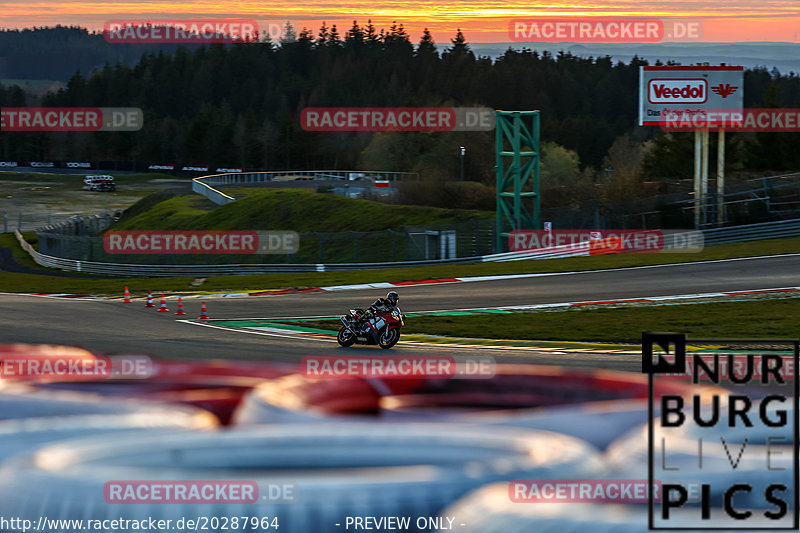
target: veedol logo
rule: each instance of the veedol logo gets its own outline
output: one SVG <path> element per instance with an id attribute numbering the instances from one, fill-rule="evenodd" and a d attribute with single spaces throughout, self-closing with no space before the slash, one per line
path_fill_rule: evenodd
<path id="1" fill-rule="evenodd" d="M 736 92 L 739 86 L 733 86 L 729 84 L 721 84 L 711 88 L 712 91 L 723 98 L 727 98 L 727 96 L 731 95 Z"/>
<path id="2" fill-rule="evenodd" d="M 707 80 L 701 79 L 653 79 L 648 82 L 648 99 L 649 103 L 704 103 L 707 99 Z"/>

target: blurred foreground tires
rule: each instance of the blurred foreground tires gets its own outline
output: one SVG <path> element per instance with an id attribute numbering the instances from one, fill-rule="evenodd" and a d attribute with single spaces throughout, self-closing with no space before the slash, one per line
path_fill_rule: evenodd
<path id="1" fill-rule="evenodd" d="M 521 478 L 562 478 L 596 475 L 603 469 L 593 448 L 578 440 L 552 433 L 498 428 L 490 432 L 470 426 L 402 423 L 383 425 L 339 422 L 331 423 L 277 425 L 222 432 L 143 436 L 104 436 L 42 449 L 29 456 L 17 456 L 0 467 L 0 513 L 36 520 L 40 516 L 65 519 L 141 518 L 174 519 L 184 516 L 278 516 L 281 530 L 292 533 L 342 531 L 346 516 L 433 516 L 465 493 L 491 482 Z M 238 480 L 255 482 L 260 489 L 257 503 L 165 503 L 109 504 L 104 498 L 105 483 L 129 480 Z M 267 498 L 269 486 L 294 486 L 295 500 L 276 504 Z"/>
<path id="2" fill-rule="evenodd" d="M 138 432 L 157 429 L 179 431 L 213 429 L 219 427 L 218 419 L 207 411 L 187 406 L 161 404 L 124 399 L 110 399 L 98 395 L 67 391 L 53 391 L 43 390 L 23 384 L 0 382 L 0 463 L 18 452 L 30 452 L 45 444 L 62 440 L 119 432 Z"/>
<path id="3" fill-rule="evenodd" d="M 15 379 L 12 385 L 24 385 L 30 390 L 59 392 L 66 391 L 96 395 L 117 400 L 132 399 L 197 407 L 215 414 L 222 424 L 227 424 L 245 394 L 259 383 L 296 371 L 296 366 L 287 364 L 243 361 L 212 361 L 190 362 L 155 360 L 145 356 L 110 356 L 104 358 L 113 366 L 121 366 L 126 359 L 133 358 L 147 360 L 147 374 L 143 376 L 94 378 L 67 376 L 53 378 L 32 376 Z M 0 360 L 14 358 L 60 359 L 67 357 L 89 360 L 98 356 L 79 348 L 39 345 L 0 345 Z M 63 413 L 71 412 L 69 406 L 64 406 Z M 59 413 L 53 411 L 51 415 L 39 416 L 53 416 Z M 0 383 L 0 394 L 4 390 Z M 97 412 L 103 412 L 100 406 Z"/>
<path id="4" fill-rule="evenodd" d="M 236 424 L 253 424 L 279 422 L 296 415 L 308 420 L 324 419 L 332 415 L 376 415 L 395 419 L 422 420 L 447 415 L 570 404 L 592 401 L 647 397 L 647 381 L 643 376 L 620 372 L 567 370 L 559 367 L 532 365 L 498 365 L 493 378 L 471 379 L 457 376 L 449 378 L 430 378 L 420 377 L 373 379 L 350 377 L 321 379 L 295 374 L 264 382 L 248 394 L 234 417 Z M 668 385 L 671 389 L 684 390 L 677 386 Z"/>
<path id="5" fill-rule="evenodd" d="M 588 402 L 576 405 L 559 406 L 537 409 L 527 409 L 460 416 L 452 419 L 457 422 L 507 426 L 550 431 L 582 439 L 600 450 L 604 450 L 607 446 L 632 429 L 646 423 L 648 416 L 648 405 L 646 400 L 631 399 L 594 402 Z"/>
<path id="6" fill-rule="evenodd" d="M 175 432 L 194 430 L 209 430 L 218 428 L 217 418 L 205 411 L 175 406 L 144 405 L 127 413 L 77 415 L 73 416 L 41 417 L 0 421 L 0 463 L 19 453 L 29 453 L 46 444 L 64 440 L 93 437 L 113 433 L 139 433 L 154 430 L 168 430 Z"/>
<path id="7" fill-rule="evenodd" d="M 757 508 L 769 505 L 764 496 L 765 489 L 772 483 L 782 483 L 789 489 L 782 497 L 791 500 L 793 483 L 793 435 L 784 428 L 769 427 L 757 416 L 751 417 L 752 427 L 729 427 L 727 417 L 723 415 L 715 426 L 702 428 L 687 424 L 654 434 L 658 455 L 671 470 L 657 468 L 655 478 L 666 483 L 709 483 L 711 496 L 719 500 L 724 490 L 736 483 L 745 482 L 752 486 L 752 493 L 737 493 L 736 500 L 739 505 Z M 606 461 L 614 477 L 648 477 L 648 428 L 645 423 L 611 444 L 606 452 Z M 796 415 L 788 402 L 780 408 L 789 420 Z M 766 412 L 770 420 L 777 420 L 777 409 L 773 403 Z M 702 470 L 698 470 L 699 439 L 702 439 Z M 754 401 L 754 409 L 758 409 L 758 403 Z"/>
<path id="8" fill-rule="evenodd" d="M 472 379 L 462 377 L 440 378 L 367 379 L 352 377 L 329 379 L 317 379 L 295 374 L 264 382 L 247 394 L 234 416 L 234 425 L 247 425 L 343 419 L 340 415 L 360 416 L 381 421 L 442 421 L 463 423 L 502 424 L 559 431 L 590 440 L 601 449 L 637 424 L 647 422 L 647 404 L 640 401 L 647 398 L 647 379 L 644 375 L 609 371 L 584 371 L 537 365 L 498 365 L 492 378 Z M 662 383 L 655 393 L 685 394 L 690 389 L 679 383 Z"/>

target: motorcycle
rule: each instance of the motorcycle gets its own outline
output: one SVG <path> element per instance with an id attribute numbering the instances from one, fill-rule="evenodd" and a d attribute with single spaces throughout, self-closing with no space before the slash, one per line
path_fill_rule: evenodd
<path id="1" fill-rule="evenodd" d="M 355 344 L 378 345 L 383 349 L 391 349 L 400 339 L 400 329 L 404 324 L 405 314 L 404 316 L 398 307 L 389 312 L 372 313 L 359 328 L 358 322 L 365 314 L 364 309 L 351 309 L 349 314 L 339 317 L 343 325 L 337 334 L 337 342 L 344 347 L 349 347 Z"/>

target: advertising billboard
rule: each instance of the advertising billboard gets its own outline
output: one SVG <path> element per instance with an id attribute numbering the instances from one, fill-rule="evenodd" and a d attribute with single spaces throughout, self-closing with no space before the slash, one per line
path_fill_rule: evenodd
<path id="1" fill-rule="evenodd" d="M 708 110 L 741 112 L 743 105 L 743 66 L 642 66 L 640 70 L 639 115 L 639 125 L 662 125 L 668 113 L 672 117 L 703 113 Z"/>

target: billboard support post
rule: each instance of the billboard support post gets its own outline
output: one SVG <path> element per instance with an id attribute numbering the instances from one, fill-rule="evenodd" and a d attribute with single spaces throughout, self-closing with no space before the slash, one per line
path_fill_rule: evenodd
<path id="1" fill-rule="evenodd" d="M 694 178 L 693 184 L 694 204 L 694 225 L 695 229 L 700 229 L 701 198 L 701 169 L 702 165 L 701 156 L 701 132 L 698 130 L 694 130 Z"/>
<path id="2" fill-rule="evenodd" d="M 701 187 L 701 222 L 705 227 L 709 222 L 709 194 L 708 189 L 709 167 L 709 132 L 707 128 L 705 128 L 701 131 L 702 141 L 702 152 L 701 156 L 702 160 Z"/>
<path id="3" fill-rule="evenodd" d="M 717 169 L 716 187 L 717 205 L 717 225 L 721 226 L 725 223 L 724 187 L 725 161 L 725 130 L 721 127 L 718 131 Z"/>

